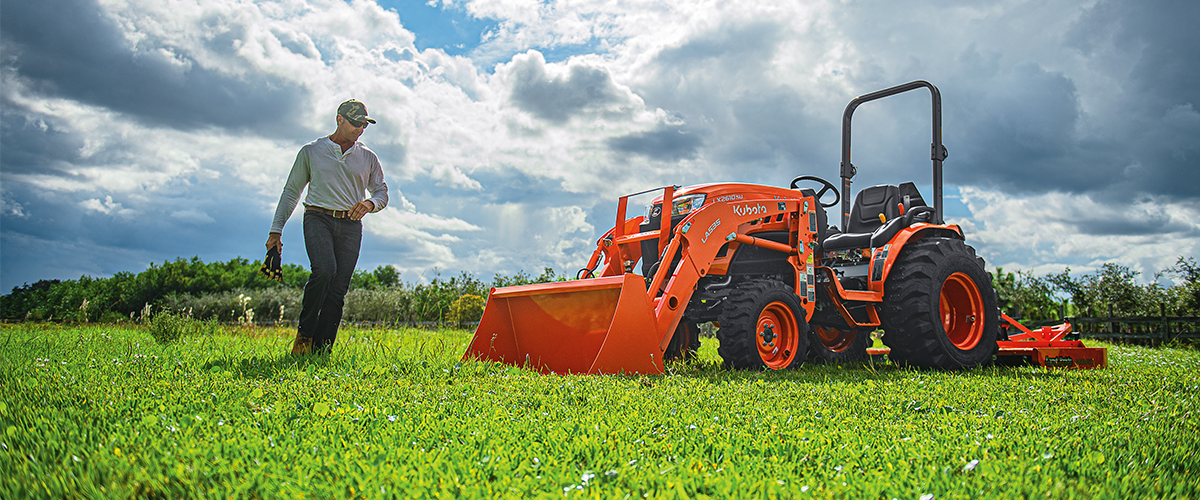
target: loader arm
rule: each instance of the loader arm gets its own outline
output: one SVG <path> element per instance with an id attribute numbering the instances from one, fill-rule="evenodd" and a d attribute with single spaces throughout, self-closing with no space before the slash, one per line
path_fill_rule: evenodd
<path id="1" fill-rule="evenodd" d="M 815 234 L 809 230 L 809 211 L 801 209 L 805 201 L 801 199 L 765 199 L 712 203 L 691 214 L 680 223 L 674 237 L 663 254 L 669 256 L 681 251 L 682 257 L 673 270 L 663 265 L 651 279 L 648 294 L 661 289 L 661 296 L 654 298 L 660 350 L 665 351 L 700 278 L 707 275 L 721 247 L 730 242 L 763 247 L 785 253 L 797 279 L 793 287 L 805 308 L 806 320 L 811 317 L 814 307 L 806 292 L 811 272 L 809 242 L 815 241 Z M 761 221 L 775 220 L 782 217 L 788 220 L 790 246 L 745 234 Z M 816 200 L 808 199 L 809 208 Z"/>

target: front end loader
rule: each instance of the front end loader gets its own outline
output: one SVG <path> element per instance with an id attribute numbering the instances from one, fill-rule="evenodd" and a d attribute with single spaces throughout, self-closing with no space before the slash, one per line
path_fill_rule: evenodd
<path id="1" fill-rule="evenodd" d="M 866 358 L 872 332 L 882 328 L 891 359 L 900 365 L 945 370 L 968 368 L 987 363 L 998 353 L 1001 316 L 989 274 L 959 227 L 942 221 L 942 163 L 947 153 L 941 142 L 940 92 L 931 83 L 916 81 L 854 98 L 843 113 L 841 187 L 817 176 L 795 177 L 788 188 L 738 183 L 664 187 L 642 216 L 628 217 L 628 199 L 659 189 L 623 196 L 618 200 L 615 226 L 598 239 L 596 249 L 576 280 L 492 289 L 481 321 L 463 357 L 529 367 L 545 373 L 658 374 L 664 371 L 664 361 L 692 355 L 698 347 L 698 324 L 715 321 L 723 365 L 736 369 L 792 369 L 806 362 L 854 361 Z M 850 203 L 851 181 L 857 170 L 850 162 L 851 117 L 855 108 L 865 102 L 921 88 L 930 90 L 932 103 L 933 206 L 928 206 L 913 182 L 867 187 Z M 841 229 L 828 224 L 826 209 L 840 203 Z"/>

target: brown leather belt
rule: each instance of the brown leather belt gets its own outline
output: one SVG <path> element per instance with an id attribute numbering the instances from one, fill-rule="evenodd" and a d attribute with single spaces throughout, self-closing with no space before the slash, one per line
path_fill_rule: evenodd
<path id="1" fill-rule="evenodd" d="M 314 211 L 318 212 L 337 218 L 350 218 L 350 212 L 346 210 L 332 210 L 320 207 L 314 206 L 306 206 L 306 210 Z"/>

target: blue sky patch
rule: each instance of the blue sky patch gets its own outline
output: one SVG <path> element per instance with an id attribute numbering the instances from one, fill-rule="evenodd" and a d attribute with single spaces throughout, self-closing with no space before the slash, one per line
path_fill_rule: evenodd
<path id="1" fill-rule="evenodd" d="M 379 0 L 379 6 L 398 13 L 402 25 L 416 35 L 415 45 L 420 50 L 431 48 L 441 49 L 451 55 L 464 55 L 479 45 L 483 34 L 496 28 L 498 24 L 495 20 L 475 18 L 460 7 L 431 6 L 425 0 Z"/>

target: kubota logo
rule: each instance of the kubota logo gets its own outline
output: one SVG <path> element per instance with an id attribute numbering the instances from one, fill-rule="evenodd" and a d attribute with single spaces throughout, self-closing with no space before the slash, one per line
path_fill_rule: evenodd
<path id="1" fill-rule="evenodd" d="M 767 206 L 759 204 L 761 205 L 737 205 L 733 207 L 734 213 L 740 216 L 755 215 L 762 214 L 767 212 Z"/>

